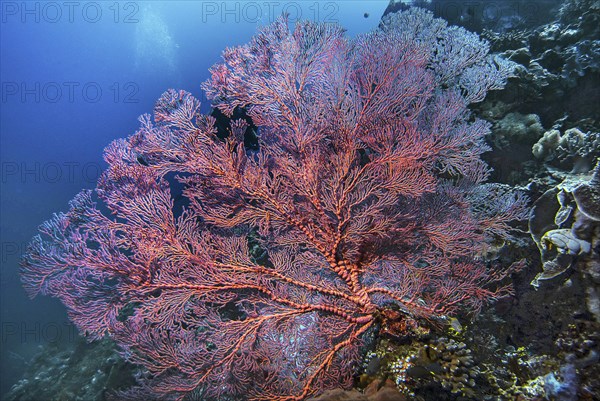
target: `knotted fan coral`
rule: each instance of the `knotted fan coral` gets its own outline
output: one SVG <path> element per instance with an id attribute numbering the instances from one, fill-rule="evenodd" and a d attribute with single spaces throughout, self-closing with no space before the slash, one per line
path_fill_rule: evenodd
<path id="1" fill-rule="evenodd" d="M 125 357 L 142 367 L 138 386 L 118 396 L 131 399 L 266 400 L 299 400 L 332 387 L 350 387 L 365 338 L 381 327 L 417 319 L 434 320 L 459 310 L 477 311 L 483 302 L 507 294 L 511 289 L 501 282 L 510 269 L 486 264 L 475 258 L 487 240 L 510 236 L 509 220 L 524 218 L 526 198 L 485 182 L 489 170 L 480 158 L 489 124 L 470 115 L 467 105 L 482 100 L 488 90 L 501 88 L 511 71 L 510 63 L 487 56 L 488 46 L 472 34 L 416 9 L 387 17 L 376 31 L 349 40 L 339 25 L 298 22 L 290 32 L 285 16 L 259 31 L 249 44 L 226 50 L 203 87 L 215 106 L 228 116 L 242 107 L 257 127 L 258 146 L 243 145 L 250 128 L 244 120 L 232 120 L 228 135 L 217 135 L 214 118 L 200 114 L 200 103 L 187 92 L 168 90 L 157 102 L 153 117 L 143 114 L 139 131 L 127 139 L 116 140 L 104 151 L 108 166 L 94 191 L 82 191 L 71 203 L 71 208 L 42 225 L 22 263 L 22 280 L 30 296 L 40 293 L 59 297 L 67 308 L 71 319 L 91 340 L 108 335 L 119 345 Z"/>

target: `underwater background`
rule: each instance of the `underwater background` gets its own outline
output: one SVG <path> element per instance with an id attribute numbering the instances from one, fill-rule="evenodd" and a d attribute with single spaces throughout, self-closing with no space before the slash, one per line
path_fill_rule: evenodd
<path id="1" fill-rule="evenodd" d="M 466 400 L 600 400 L 600 296 L 598 292 L 600 281 L 600 174 L 597 165 L 600 154 L 600 2 L 591 0 L 495 1 L 347 1 L 245 2 L 221 1 L 45 2 L 1 2 L 0 71 L 2 85 L 0 119 L 1 202 L 0 217 L 1 268 L 0 273 L 1 360 L 0 393 L 2 400 L 103 400 L 110 391 L 133 385 L 135 368 L 122 360 L 110 339 L 87 344 L 70 322 L 63 305 L 52 297 L 27 298 L 19 274 L 19 262 L 39 224 L 64 209 L 81 189 L 93 189 L 106 165 L 102 158 L 103 149 L 114 139 L 125 137 L 138 130 L 138 116 L 151 110 L 156 99 L 168 88 L 184 89 L 202 101 L 202 112 L 210 112 L 210 104 L 200 87 L 225 48 L 247 43 L 258 29 L 287 12 L 292 23 L 299 19 L 340 23 L 351 37 L 375 29 L 385 14 L 415 6 L 427 8 L 436 16 L 475 32 L 490 42 L 491 51 L 519 65 L 503 91 L 490 92 L 484 101 L 471 106 L 477 116 L 492 122 L 492 132 L 485 140 L 493 149 L 482 156 L 494 170 L 490 179 L 527 192 L 533 216 L 519 227 L 523 233 L 497 253 L 504 264 L 525 258 L 526 266 L 514 276 L 515 296 L 485 307 L 475 320 L 460 316 L 444 327 L 420 337 L 403 338 L 381 335 L 356 375 L 355 387 L 363 392 L 332 393 L 317 399 Z"/>

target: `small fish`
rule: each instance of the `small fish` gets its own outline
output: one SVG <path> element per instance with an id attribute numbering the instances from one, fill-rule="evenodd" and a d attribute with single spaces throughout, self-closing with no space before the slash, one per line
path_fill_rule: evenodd
<path id="1" fill-rule="evenodd" d="M 381 358 L 377 356 L 374 356 L 368 363 L 365 369 L 365 373 L 368 375 L 374 375 L 380 370 L 381 364 Z"/>
<path id="2" fill-rule="evenodd" d="M 460 333 L 462 332 L 463 328 L 460 322 L 455 318 L 450 318 L 450 326 L 455 332 Z"/>

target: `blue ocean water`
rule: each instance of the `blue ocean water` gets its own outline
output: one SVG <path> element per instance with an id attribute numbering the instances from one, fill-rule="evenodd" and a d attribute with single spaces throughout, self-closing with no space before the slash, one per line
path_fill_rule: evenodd
<path id="1" fill-rule="evenodd" d="M 208 68 L 220 60 L 221 51 L 227 47 L 246 43 L 260 26 L 268 24 L 284 12 L 289 14 L 291 22 L 300 19 L 341 23 L 353 35 L 371 30 L 378 24 L 388 1 L 292 2 L 151 1 L 117 2 L 19 2 L 5 1 L 1 3 L 0 70 L 2 86 L 0 119 L 1 199 L 0 230 L 2 249 L 0 292 L 1 333 L 0 394 L 4 394 L 22 374 L 29 359 L 43 343 L 75 341 L 76 329 L 68 323 L 64 307 L 56 300 L 46 297 L 29 300 L 22 288 L 18 274 L 19 259 L 40 224 L 56 212 L 66 210 L 70 199 L 83 188 L 93 188 L 100 173 L 105 167 L 102 157 L 103 148 L 115 139 L 128 136 L 138 128 L 138 115 L 151 111 L 156 99 L 168 88 L 184 89 L 203 100 L 200 84 L 209 77 Z"/>

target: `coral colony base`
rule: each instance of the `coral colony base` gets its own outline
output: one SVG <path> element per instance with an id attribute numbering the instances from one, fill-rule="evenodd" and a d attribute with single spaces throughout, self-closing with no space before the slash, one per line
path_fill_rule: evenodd
<path id="1" fill-rule="evenodd" d="M 490 171 L 479 156 L 488 149 L 482 138 L 489 132 L 489 124 L 470 115 L 467 105 L 483 100 L 488 90 L 502 88 L 513 64 L 488 55 L 488 45 L 462 28 L 450 26 L 419 8 L 386 16 L 378 30 L 349 40 L 340 26 L 299 21 L 291 32 L 284 17 L 259 31 L 249 44 L 225 50 L 222 63 L 211 68 L 212 77 L 203 86 L 214 106 L 228 117 L 243 109 L 258 130 L 252 130 L 245 119 L 232 119 L 226 135 L 218 134 L 213 117 L 199 114 L 200 103 L 187 92 L 169 90 L 157 101 L 153 116 L 142 115 L 140 129 L 131 137 L 113 142 L 104 152 L 108 167 L 94 191 L 82 191 L 71 203 L 71 208 L 43 224 L 22 263 L 22 278 L 29 295 L 52 295 L 63 301 L 74 324 L 91 340 L 111 336 L 128 360 L 142 367 L 138 386 L 117 395 L 119 399 L 300 400 L 334 387 L 350 388 L 367 340 L 381 329 L 405 335 L 422 323 L 439 321 L 458 311 L 477 312 L 483 303 L 511 293 L 506 277 L 515 267 L 481 261 L 488 243 L 510 237 L 509 221 L 526 218 L 526 198 L 485 181 Z"/>

